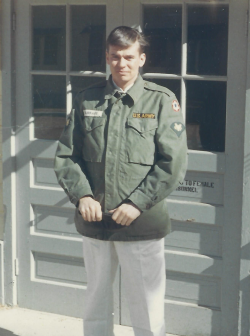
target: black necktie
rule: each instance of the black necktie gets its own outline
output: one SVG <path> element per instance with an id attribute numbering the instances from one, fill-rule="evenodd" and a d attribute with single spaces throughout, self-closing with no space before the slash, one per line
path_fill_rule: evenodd
<path id="1" fill-rule="evenodd" d="M 122 92 L 116 91 L 117 92 L 113 95 L 118 99 L 121 99 L 126 96 L 126 92 Z"/>

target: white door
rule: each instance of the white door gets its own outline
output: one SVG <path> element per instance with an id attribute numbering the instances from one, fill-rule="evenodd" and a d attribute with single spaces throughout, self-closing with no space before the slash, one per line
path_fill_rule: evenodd
<path id="1" fill-rule="evenodd" d="M 53 162 L 59 136 L 65 124 L 66 115 L 71 111 L 73 97 L 82 88 L 106 78 L 105 47 L 106 33 L 121 22 L 121 2 L 116 0 L 80 1 L 58 1 L 18 0 L 17 5 L 16 50 L 17 70 L 17 133 L 16 142 L 17 164 L 17 206 L 19 271 L 18 282 L 18 304 L 22 307 L 73 316 L 81 317 L 87 280 L 82 255 L 82 246 L 81 237 L 77 234 L 74 224 L 74 208 L 69 202 L 67 197 L 57 183 L 53 169 Z M 119 281 L 115 282 L 115 306 L 116 322 L 119 323 L 118 308 L 118 287 Z"/>
<path id="2" fill-rule="evenodd" d="M 239 280 L 237 248 L 240 237 L 240 218 L 242 177 L 241 162 L 243 162 L 244 96 L 246 65 L 246 49 L 247 41 L 245 24 L 248 6 L 247 1 L 163 0 L 133 0 L 124 2 L 124 24 L 134 26 L 140 25 L 142 30 L 150 39 L 151 46 L 147 55 L 147 61 L 144 67 L 144 78 L 165 86 L 174 91 L 181 104 L 186 123 L 189 150 L 188 161 L 188 171 L 184 181 L 168 199 L 168 205 L 172 222 L 172 233 L 165 238 L 166 272 L 167 282 L 166 286 L 165 309 L 166 329 L 168 333 L 180 335 L 225 336 L 237 335 L 237 307 L 238 301 L 237 284 Z M 130 321 L 125 292 L 122 284 L 121 305 L 121 324 L 130 325 Z"/>

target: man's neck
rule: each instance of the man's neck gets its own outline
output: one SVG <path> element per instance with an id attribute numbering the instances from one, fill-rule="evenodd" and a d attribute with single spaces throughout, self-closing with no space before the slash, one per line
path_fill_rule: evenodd
<path id="1" fill-rule="evenodd" d="M 134 80 L 124 84 L 123 83 L 119 83 L 119 84 L 112 78 L 113 83 L 115 87 L 119 90 L 123 92 L 127 92 L 134 84 L 138 76 L 134 79 Z"/>

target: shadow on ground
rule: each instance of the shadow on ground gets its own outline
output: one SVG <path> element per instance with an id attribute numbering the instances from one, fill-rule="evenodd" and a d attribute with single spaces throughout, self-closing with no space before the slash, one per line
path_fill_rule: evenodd
<path id="1" fill-rule="evenodd" d="M 11 331 L 1 328 L 0 329 L 0 335 L 3 336 L 19 336 L 15 334 Z"/>

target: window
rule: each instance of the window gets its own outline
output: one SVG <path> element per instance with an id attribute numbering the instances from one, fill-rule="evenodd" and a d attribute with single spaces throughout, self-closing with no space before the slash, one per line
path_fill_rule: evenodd
<path id="1" fill-rule="evenodd" d="M 34 131 L 32 137 L 39 139 L 54 140 L 58 140 L 64 127 L 67 113 L 69 113 L 72 106 L 72 101 L 78 92 L 85 87 L 105 79 L 106 76 L 105 71 L 106 66 L 105 57 L 106 21 L 106 7 L 99 5 L 74 5 L 70 6 L 32 6 L 32 30 L 33 34 L 32 57 L 32 69 L 33 109 Z M 65 46 L 69 46 L 68 51 Z"/>
<path id="2" fill-rule="evenodd" d="M 189 149 L 220 152 L 225 152 L 226 97 L 227 85 L 227 59 L 228 37 L 228 5 L 204 4 L 206 5 L 180 4 L 178 5 L 144 5 L 143 10 L 143 29 L 151 44 L 147 59 L 147 63 L 144 68 L 144 78 L 167 87 L 174 92 L 181 103 L 183 112 L 186 122 L 188 145 Z"/>

